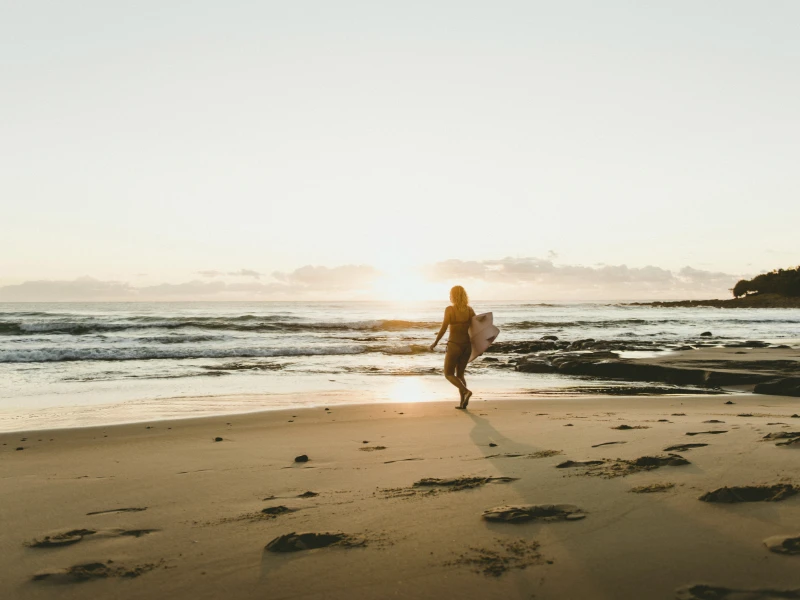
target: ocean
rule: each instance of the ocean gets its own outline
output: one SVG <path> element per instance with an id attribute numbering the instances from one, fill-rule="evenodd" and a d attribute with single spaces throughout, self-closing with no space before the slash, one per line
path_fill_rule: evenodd
<path id="1" fill-rule="evenodd" d="M 427 351 L 440 325 L 444 303 L 312 302 L 225 303 L 118 303 L 0 304 L 0 431 L 82 426 L 299 407 L 369 402 L 457 400 L 457 391 L 440 376 L 446 337 L 434 353 Z M 800 311 L 789 309 L 666 308 L 595 304 L 490 303 L 473 305 L 477 313 L 493 311 L 502 342 L 536 340 L 548 334 L 570 341 L 587 338 L 628 341 L 634 349 L 629 356 L 671 350 L 710 330 L 719 344 L 748 340 L 794 345 L 800 341 Z M 473 400 L 503 398 L 592 390 L 593 381 L 564 375 L 524 374 L 479 359 L 468 370 L 468 385 L 476 392 Z"/>

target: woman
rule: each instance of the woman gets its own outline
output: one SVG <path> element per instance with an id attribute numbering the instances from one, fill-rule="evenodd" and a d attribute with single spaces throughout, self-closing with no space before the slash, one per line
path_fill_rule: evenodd
<path id="1" fill-rule="evenodd" d="M 433 351 L 449 326 L 450 334 L 445 354 L 444 369 L 446 379 L 460 390 L 461 402 L 457 409 L 466 409 L 472 393 L 466 386 L 465 371 L 471 352 L 471 344 L 468 331 L 471 319 L 475 314 L 474 310 L 470 307 L 467 293 L 462 286 L 454 286 L 450 292 L 451 305 L 446 308 L 442 325 L 434 342 L 429 348 Z"/>

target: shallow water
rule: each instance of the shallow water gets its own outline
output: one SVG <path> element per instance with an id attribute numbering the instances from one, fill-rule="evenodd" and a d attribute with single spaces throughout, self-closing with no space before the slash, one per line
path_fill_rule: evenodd
<path id="1" fill-rule="evenodd" d="M 313 404 L 318 396 L 332 391 L 336 402 L 397 400 L 398 391 L 414 385 L 413 401 L 438 400 L 453 397 L 454 389 L 441 378 L 443 342 L 434 354 L 426 351 L 435 336 L 445 306 L 431 303 L 172 303 L 0 304 L 0 430 L 111 423 L 174 416 L 195 416 Z M 501 341 L 534 340 L 549 334 L 569 341 L 586 338 L 630 341 L 660 350 L 694 339 L 703 331 L 711 331 L 719 343 L 756 339 L 774 343 L 796 344 L 800 337 L 800 311 L 773 309 L 659 308 L 593 304 L 557 305 L 496 303 L 489 306 L 474 305 L 476 312 L 493 311 Z M 584 380 L 562 376 L 522 374 L 475 362 L 470 369 L 471 386 L 487 395 L 522 393 L 527 389 L 552 390 L 590 385 Z M 247 401 L 214 399 L 186 401 L 164 399 L 248 395 Z"/>

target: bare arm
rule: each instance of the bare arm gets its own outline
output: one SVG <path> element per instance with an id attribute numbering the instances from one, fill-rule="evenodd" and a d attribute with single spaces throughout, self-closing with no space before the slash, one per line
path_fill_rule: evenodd
<path id="1" fill-rule="evenodd" d="M 445 310 L 443 321 L 440 329 L 434 342 L 430 347 L 431 351 L 433 351 L 446 331 L 450 323 L 451 312 L 451 308 L 447 307 Z"/>

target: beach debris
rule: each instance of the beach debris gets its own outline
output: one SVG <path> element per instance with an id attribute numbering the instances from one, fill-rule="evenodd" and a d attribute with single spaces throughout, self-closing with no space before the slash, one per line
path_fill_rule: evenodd
<path id="1" fill-rule="evenodd" d="M 281 553 L 302 551 L 332 546 L 350 548 L 363 546 L 366 544 L 366 540 L 343 533 L 337 532 L 311 533 L 298 533 L 292 532 L 275 538 L 268 543 L 265 547 L 266 551 Z"/>
<path id="2" fill-rule="evenodd" d="M 223 438 L 221 437 L 215 437 L 214 440 L 214 442 L 222 442 L 223 440 Z"/>
<path id="3" fill-rule="evenodd" d="M 653 484 L 637 486 L 630 489 L 629 492 L 636 493 L 654 493 L 667 491 L 676 485 L 673 483 L 653 483 Z"/>
<path id="4" fill-rule="evenodd" d="M 671 417 L 672 416 L 686 416 L 686 413 L 672 413 Z"/>
<path id="5" fill-rule="evenodd" d="M 398 459 L 386 461 L 384 461 L 384 464 L 390 464 L 398 462 L 416 461 L 425 460 L 422 458 L 407 458 L 403 459 Z"/>
<path id="6" fill-rule="evenodd" d="M 726 423 L 723 421 L 715 419 L 713 419 L 709 420 L 703 421 L 703 423 Z"/>
<path id="7" fill-rule="evenodd" d="M 80 542 L 84 536 L 95 534 L 96 530 L 84 529 L 78 529 L 56 534 L 50 536 L 46 536 L 41 539 L 35 539 L 25 545 L 34 548 L 47 548 L 64 546 L 74 544 Z"/>
<path id="8" fill-rule="evenodd" d="M 674 445 L 664 449 L 665 452 L 676 452 L 687 451 L 693 448 L 696 448 L 708 446 L 708 444 L 704 443 L 689 443 L 683 444 Z"/>
<path id="9" fill-rule="evenodd" d="M 636 425 L 632 426 L 625 424 L 620 425 L 615 427 L 611 427 L 613 428 L 611 429 L 620 430 L 645 429 L 650 427 L 648 426 L 640 425 Z"/>
<path id="10" fill-rule="evenodd" d="M 755 416 L 751 413 L 742 413 L 735 416 L 740 417 L 752 417 Z"/>
<path id="11" fill-rule="evenodd" d="M 538 551 L 539 542 L 520 539 L 516 540 L 497 539 L 499 550 L 474 547 L 470 547 L 468 553 L 463 553 L 453 560 L 444 563 L 445 566 L 468 566 L 473 572 L 491 577 L 498 577 L 513 569 L 523 569 L 533 565 L 546 563 L 551 565 L 553 560 L 545 560 Z"/>
<path id="12" fill-rule="evenodd" d="M 666 466 L 680 466 L 690 464 L 688 460 L 677 454 L 670 454 L 665 456 L 644 456 L 632 460 L 618 459 L 607 459 L 578 462 L 579 461 L 567 461 L 556 466 L 556 468 L 572 468 L 579 467 L 585 469 L 578 475 L 591 476 L 597 476 L 607 478 L 623 477 L 637 472 L 646 471 Z"/>
<path id="13" fill-rule="evenodd" d="M 543 450 L 531 453 L 507 453 L 487 455 L 483 458 L 487 459 L 500 458 L 525 458 L 534 459 L 545 458 L 562 454 L 564 453 L 559 450 Z"/>
<path id="14" fill-rule="evenodd" d="M 715 430 L 713 431 L 689 432 L 688 432 L 684 435 L 690 436 L 694 436 L 704 434 L 721 434 L 729 432 L 726 430 Z"/>
<path id="15" fill-rule="evenodd" d="M 772 485 L 745 486 L 723 487 L 702 495 L 699 500 L 706 502 L 729 503 L 734 503 L 764 501 L 780 501 L 797 494 L 800 489 L 790 484 L 776 484 Z"/>
<path id="16" fill-rule="evenodd" d="M 770 551 L 777 553 L 795 555 L 800 553 L 800 535 L 788 536 L 777 535 L 768 538 L 764 540 L 764 543 Z"/>
<path id="17" fill-rule="evenodd" d="M 303 454 L 296 457 L 295 456 L 294 462 L 300 463 L 304 463 L 309 461 L 309 457 L 307 455 Z"/>
<path id="18" fill-rule="evenodd" d="M 378 451 L 387 449 L 387 447 L 378 445 L 380 446 L 372 446 L 360 447 L 359 450 L 362 451 Z"/>
<path id="19" fill-rule="evenodd" d="M 785 440 L 789 440 L 775 445 L 788 445 L 796 442 L 800 442 L 800 431 L 783 431 L 779 432 L 775 432 L 765 435 L 762 439 L 762 441 Z"/>
<path id="20" fill-rule="evenodd" d="M 602 460 L 577 461 L 569 460 L 556 465 L 556 468 L 566 468 L 581 467 L 597 465 L 603 464 L 607 461 Z"/>
<path id="21" fill-rule="evenodd" d="M 607 445 L 623 444 L 628 443 L 625 441 L 614 441 L 610 442 L 606 442 L 590 446 L 593 448 L 599 447 Z"/>
<path id="22" fill-rule="evenodd" d="M 497 447 L 497 444 L 493 442 L 490 442 L 489 445 L 489 447 Z"/>
<path id="23" fill-rule="evenodd" d="M 494 522 L 521 523 L 536 520 L 547 522 L 569 520 L 579 520 L 586 517 L 586 513 L 576 506 L 569 504 L 529 504 L 527 505 L 502 506 L 486 510 L 481 517 L 485 520 Z"/>
<path id="24" fill-rule="evenodd" d="M 570 427 L 574 426 L 574 425 L 570 423 L 568 424 L 563 425 L 566 427 Z"/>
<path id="25" fill-rule="evenodd" d="M 299 498 L 308 498 L 317 497 L 319 494 L 315 492 L 311 491 L 307 491 L 297 496 Z"/>
<path id="26" fill-rule="evenodd" d="M 507 483 L 518 480 L 520 478 L 506 477 L 459 477 L 455 478 L 424 478 L 414 483 L 412 487 L 426 487 L 447 488 L 452 491 L 459 491 L 465 489 L 470 489 L 483 486 L 489 483 Z"/>
<path id="27" fill-rule="evenodd" d="M 18 447 L 14 450 L 19 451 L 21 451 L 25 449 L 24 447 Z"/>
<path id="28" fill-rule="evenodd" d="M 134 578 L 155 569 L 164 564 L 163 559 L 155 563 L 150 563 L 127 567 L 116 564 L 110 560 L 106 563 L 87 563 L 53 571 L 40 572 L 32 577 L 32 581 L 48 581 L 56 583 L 77 583 L 91 580 L 115 577 Z"/>
<path id="29" fill-rule="evenodd" d="M 464 476 L 453 478 L 425 478 L 418 481 L 408 488 L 388 488 L 379 490 L 385 499 L 394 498 L 408 498 L 421 495 L 428 496 L 446 492 L 454 492 L 478 488 L 488 484 L 499 483 L 509 483 L 520 479 L 511 477 L 497 477 Z"/>
<path id="30" fill-rule="evenodd" d="M 119 513 L 124 512 L 139 512 L 147 510 L 147 507 L 131 507 L 129 508 L 125 508 L 111 509 L 86 513 L 87 517 L 88 516 L 103 514 Z"/>
<path id="31" fill-rule="evenodd" d="M 730 401 L 726 401 L 724 404 L 728 405 L 732 405 L 735 404 L 735 403 L 729 400 Z"/>
<path id="32" fill-rule="evenodd" d="M 768 600 L 778 599 L 787 600 L 795 600 L 800 599 L 800 589 L 736 589 L 704 584 L 697 584 L 683 587 L 676 590 L 676 600 L 737 600 L 741 599 Z"/>

